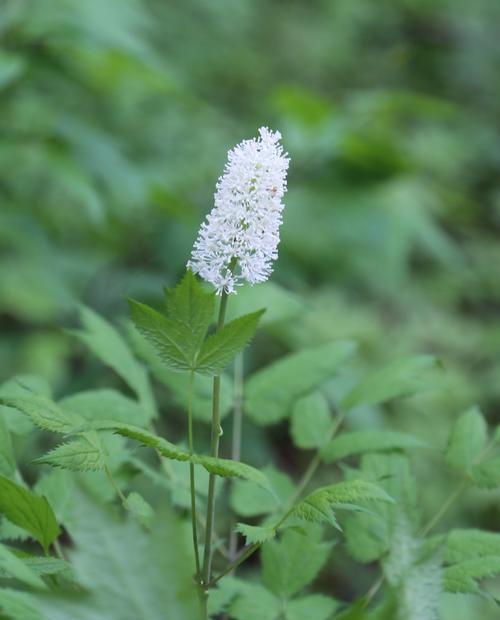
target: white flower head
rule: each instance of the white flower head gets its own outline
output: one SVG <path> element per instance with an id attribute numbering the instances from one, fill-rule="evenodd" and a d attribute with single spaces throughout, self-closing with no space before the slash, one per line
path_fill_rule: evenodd
<path id="1" fill-rule="evenodd" d="M 188 267 L 214 286 L 218 294 L 236 292 L 236 287 L 245 282 L 252 284 L 266 281 L 272 272 L 272 262 L 276 260 L 279 241 L 279 228 L 282 222 L 283 198 L 286 188 L 286 175 L 290 159 L 280 143 L 281 134 L 264 127 L 259 129 L 260 138 L 243 141 L 228 153 L 228 159 L 223 174 L 218 181 L 214 198 L 215 205 L 200 228 L 198 237 L 194 245 Z"/>

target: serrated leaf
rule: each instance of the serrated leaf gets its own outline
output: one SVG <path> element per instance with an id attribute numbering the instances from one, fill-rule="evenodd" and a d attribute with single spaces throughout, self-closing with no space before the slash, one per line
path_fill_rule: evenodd
<path id="1" fill-rule="evenodd" d="M 206 292 L 191 270 L 188 269 L 179 284 L 174 288 L 166 291 L 166 302 L 169 319 L 185 324 L 189 333 L 189 355 L 191 359 L 195 358 L 202 345 L 209 327 L 214 317 L 215 303 L 215 294 Z"/>
<path id="2" fill-rule="evenodd" d="M 47 587 L 41 578 L 28 566 L 24 562 L 5 546 L 0 543 L 0 571 L 1 571 L 25 584 L 38 589 L 47 589 Z"/>
<path id="3" fill-rule="evenodd" d="M 496 457 L 487 460 L 477 465 L 474 465 L 471 469 L 471 477 L 474 484 L 480 488 L 494 489 L 500 486 L 500 457 Z"/>
<path id="4" fill-rule="evenodd" d="M 335 527 L 339 527 L 334 512 L 334 507 L 341 507 L 346 504 L 355 506 L 360 501 L 378 501 L 392 503 L 394 500 L 380 487 L 372 483 L 362 480 L 349 480 L 317 489 L 310 494 L 294 508 L 293 513 L 296 517 L 306 520 L 320 523 L 325 522 L 332 524 Z"/>
<path id="5" fill-rule="evenodd" d="M 327 620 L 331 618 L 333 613 L 338 608 L 338 603 L 332 598 L 319 594 L 314 594 L 289 601 L 286 606 L 285 615 L 286 620 L 303 620 L 307 617 L 307 620 Z"/>
<path id="6" fill-rule="evenodd" d="M 332 547 L 330 543 L 321 542 L 321 527 L 309 524 L 307 528 L 307 536 L 288 529 L 280 539 L 267 542 L 262 546 L 262 579 L 264 584 L 277 596 L 281 599 L 288 599 L 295 595 L 314 580 L 327 560 Z"/>
<path id="7" fill-rule="evenodd" d="M 448 592 L 477 593 L 480 591 L 477 581 L 489 577 L 500 574 L 500 556 L 484 556 L 480 558 L 467 560 L 446 568 L 443 574 L 443 581 L 444 587 Z"/>
<path id="8" fill-rule="evenodd" d="M 61 444 L 43 456 L 33 461 L 38 464 L 48 464 L 52 466 L 75 471 L 100 471 L 104 469 L 105 463 L 105 457 L 102 446 L 89 434 L 85 434 L 74 440 Z"/>
<path id="9" fill-rule="evenodd" d="M 335 438 L 321 449 L 321 458 L 326 463 L 331 463 L 353 455 L 369 452 L 417 448 L 426 447 L 427 444 L 409 434 L 389 430 L 377 431 L 376 430 L 370 431 L 364 431 L 346 432 Z"/>
<path id="10" fill-rule="evenodd" d="M 263 543 L 273 539 L 276 535 L 276 529 L 273 527 L 255 526 L 239 523 L 236 526 L 235 531 L 241 534 L 245 537 L 245 543 L 248 545 L 255 543 Z"/>
<path id="11" fill-rule="evenodd" d="M 293 407 L 291 422 L 291 432 L 294 443 L 297 447 L 305 449 L 311 449 L 323 446 L 328 439 L 332 425 L 332 418 L 327 399 L 319 392 L 315 392 L 298 400 Z"/>
<path id="12" fill-rule="evenodd" d="M 244 463 L 228 459 L 216 458 L 210 456 L 198 455 L 194 454 L 190 459 L 193 463 L 201 465 L 210 473 L 225 477 L 234 477 L 239 478 L 253 482 L 257 484 L 263 488 L 271 490 L 269 482 L 264 473 L 257 469 Z"/>
<path id="13" fill-rule="evenodd" d="M 342 401 L 341 408 L 348 410 L 356 406 L 368 404 L 372 405 L 381 403 L 395 398 L 412 395 L 428 388 L 430 384 L 426 375 L 429 370 L 437 367 L 437 360 L 434 356 L 420 355 L 394 362 L 366 377 L 348 393 Z"/>
<path id="14" fill-rule="evenodd" d="M 247 381 L 245 387 L 245 412 L 258 424 L 267 425 L 279 422 L 290 414 L 293 403 L 299 398 L 315 389 L 326 379 L 334 374 L 338 368 L 355 350 L 355 343 L 348 341 L 335 341 L 316 347 L 291 354 L 254 373 Z"/>
<path id="15" fill-rule="evenodd" d="M 214 375 L 220 375 L 225 368 L 234 358 L 248 343 L 254 335 L 260 318 L 265 310 L 260 311 L 245 315 L 234 320 L 228 323 L 207 338 L 202 347 L 196 362 L 196 371 L 203 374 Z"/>
<path id="16" fill-rule="evenodd" d="M 256 311 L 266 307 L 266 311 L 261 320 L 262 325 L 267 325 L 281 321 L 288 320 L 296 316 L 304 309 L 305 305 L 301 297 L 287 290 L 271 281 L 267 281 L 256 286 L 246 285 L 238 288 L 238 294 L 231 297 L 231 301 L 228 305 L 227 316 L 227 320 L 232 320 L 245 313 Z"/>
<path id="17" fill-rule="evenodd" d="M 73 413 L 65 411 L 49 398 L 39 394 L 30 393 L 24 397 L 0 399 L 0 403 L 17 410 L 28 416 L 35 425 L 42 429 L 62 434 L 70 433 L 83 423 L 84 419 Z"/>
<path id="18" fill-rule="evenodd" d="M 146 371 L 132 354 L 126 342 L 115 328 L 103 318 L 89 308 L 80 306 L 80 318 L 84 329 L 72 332 L 94 352 L 101 361 L 112 368 L 129 386 L 137 395 L 144 409 L 149 420 L 157 415 L 151 387 Z"/>
<path id="19" fill-rule="evenodd" d="M 457 529 L 451 531 L 446 537 L 444 549 L 444 560 L 449 564 L 454 564 L 481 557 L 495 555 L 500 557 L 500 533 L 496 532 L 491 532 L 475 529 Z"/>
<path id="20" fill-rule="evenodd" d="M 469 472 L 472 466 L 476 463 L 485 447 L 487 440 L 487 424 L 481 412 L 477 407 L 473 407 L 462 414 L 454 424 L 445 454 L 445 460 L 451 466 L 461 471 Z"/>
<path id="21" fill-rule="evenodd" d="M 46 552 L 60 533 L 58 524 L 52 509 L 46 498 L 38 495 L 0 475 L 0 513 L 4 514 L 11 522 L 27 531 L 40 543 Z"/>

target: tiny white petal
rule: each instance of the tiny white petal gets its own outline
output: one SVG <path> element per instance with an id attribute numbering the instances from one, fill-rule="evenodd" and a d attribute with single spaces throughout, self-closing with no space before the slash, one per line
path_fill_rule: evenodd
<path id="1" fill-rule="evenodd" d="M 188 266 L 201 277 L 212 284 L 218 293 L 236 293 L 236 287 L 246 282 L 252 284 L 266 281 L 272 272 L 272 262 L 276 260 L 279 241 L 279 228 L 282 222 L 283 198 L 286 188 L 286 175 L 290 159 L 279 142 L 281 134 L 263 127 L 259 130 L 260 138 L 245 140 L 229 151 L 224 173 L 217 182 L 214 200 L 215 205 L 200 228 Z M 236 262 L 236 269 L 231 268 Z"/>

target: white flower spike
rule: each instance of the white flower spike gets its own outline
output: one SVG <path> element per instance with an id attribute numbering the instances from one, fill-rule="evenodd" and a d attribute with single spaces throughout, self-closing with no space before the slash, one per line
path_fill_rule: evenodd
<path id="1" fill-rule="evenodd" d="M 211 283 L 218 293 L 236 293 L 236 287 L 245 282 L 252 284 L 266 281 L 272 272 L 272 262 L 276 260 L 279 241 L 279 228 L 282 222 L 283 198 L 286 188 L 286 175 L 290 159 L 280 143 L 281 134 L 263 127 L 259 129 L 260 138 L 243 141 L 228 153 L 228 159 L 223 174 L 218 181 L 214 198 L 215 205 L 200 228 L 188 266 L 203 279 Z"/>

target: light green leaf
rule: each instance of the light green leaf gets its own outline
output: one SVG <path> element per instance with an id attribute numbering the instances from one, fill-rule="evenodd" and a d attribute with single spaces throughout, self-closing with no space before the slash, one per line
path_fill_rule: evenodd
<path id="1" fill-rule="evenodd" d="M 342 508 L 343 505 L 356 506 L 358 501 L 378 501 L 392 503 L 393 499 L 379 486 L 364 480 L 348 480 L 339 483 L 323 487 L 316 490 L 311 493 L 294 508 L 293 514 L 299 518 L 319 523 L 327 522 L 338 528 L 334 512 L 335 507 Z"/>
<path id="2" fill-rule="evenodd" d="M 337 369 L 355 350 L 355 343 L 348 341 L 335 341 L 314 348 L 308 349 L 289 355 L 254 373 L 248 380 L 245 387 L 245 412 L 258 424 L 267 425 L 276 423 L 289 415 L 293 404 L 297 399 L 315 389 L 326 379 L 334 374 Z"/>
<path id="3" fill-rule="evenodd" d="M 327 399 L 319 392 L 315 392 L 300 399 L 294 404 L 291 423 L 291 432 L 294 443 L 298 448 L 309 449 L 317 448 L 325 444 L 331 431 L 332 423 L 332 418 Z"/>
<path id="4" fill-rule="evenodd" d="M 263 543 L 274 538 L 276 534 L 276 529 L 273 527 L 253 526 L 248 524 L 238 523 L 235 529 L 238 533 L 242 534 L 245 538 L 245 543 L 248 545 L 255 543 Z"/>
<path id="5" fill-rule="evenodd" d="M 40 543 L 46 552 L 60 533 L 59 527 L 52 509 L 46 498 L 38 495 L 0 475 L 0 513 L 4 514 L 11 522 L 27 531 Z"/>
<path id="6" fill-rule="evenodd" d="M 451 466 L 461 471 L 469 472 L 471 468 L 478 460 L 486 445 L 487 439 L 487 424 L 481 412 L 477 407 L 473 407 L 460 416 L 453 427 L 445 455 L 446 462 Z"/>
<path id="7" fill-rule="evenodd" d="M 235 620 L 276 620 L 279 616 L 281 608 L 281 603 L 271 592 L 261 585 L 252 583 L 247 583 L 239 588 L 239 594 L 229 608 L 231 618 Z"/>
<path id="8" fill-rule="evenodd" d="M 65 411 L 49 398 L 40 394 L 29 393 L 25 396 L 16 398 L 6 398 L 0 399 L 0 403 L 17 410 L 28 416 L 35 425 L 42 429 L 62 434 L 70 433 L 83 423 L 84 419 L 77 415 L 68 411 Z"/>
<path id="9" fill-rule="evenodd" d="M 480 488 L 494 489 L 500 486 L 500 457 L 494 457 L 472 467 L 471 472 L 471 476 L 474 484 Z"/>
<path id="10" fill-rule="evenodd" d="M 477 593 L 480 591 L 477 581 L 489 577 L 500 574 L 500 556 L 483 556 L 483 557 L 464 561 L 449 567 L 444 570 L 443 579 L 444 587 L 448 592 Z"/>
<path id="11" fill-rule="evenodd" d="M 9 618 L 16 620 L 47 620 L 47 617 L 41 615 L 38 609 L 34 596 L 29 593 L 6 588 L 0 588 L 0 609 L 7 614 Z"/>
<path id="12" fill-rule="evenodd" d="M 11 551 L 5 546 L 0 543 L 0 571 L 1 571 L 25 584 L 38 589 L 47 589 L 46 585 L 37 573 L 36 573 Z"/>
<path id="13" fill-rule="evenodd" d="M 202 347 L 196 362 L 196 369 L 199 373 L 211 375 L 220 375 L 225 368 L 234 358 L 248 343 L 254 335 L 260 318 L 265 310 L 260 311 L 242 316 L 228 323 L 207 338 Z"/>
<path id="14" fill-rule="evenodd" d="M 251 517 L 266 514 L 275 513 L 281 509 L 283 509 L 293 494 L 295 489 L 294 483 L 288 475 L 271 466 L 262 469 L 271 486 L 272 494 L 266 490 L 252 482 L 240 480 L 236 480 L 232 485 L 231 492 L 231 506 L 236 513 L 245 517 Z"/>
<path id="15" fill-rule="evenodd" d="M 332 598 L 319 594 L 310 595 L 289 601 L 286 606 L 285 616 L 286 620 L 303 620 L 307 618 L 307 620 L 327 620 L 331 618 L 333 613 L 339 604 Z"/>
<path id="16" fill-rule="evenodd" d="M 59 405 L 62 409 L 76 414 L 87 420 L 113 420 L 120 422 L 138 425 L 146 425 L 148 420 L 143 408 L 134 400 L 115 390 L 109 389 L 98 389 L 80 392 L 67 397 L 59 401 Z"/>
<path id="17" fill-rule="evenodd" d="M 5 413 L 0 410 L 0 474 L 8 476 L 12 475 L 16 469 L 16 465 L 15 460 L 12 441 L 8 425 L 5 417 Z"/>
<path id="18" fill-rule="evenodd" d="M 437 368 L 437 361 L 435 357 L 426 355 L 421 355 L 394 362 L 370 375 L 364 379 L 349 392 L 342 401 L 342 408 L 348 410 L 356 406 L 370 404 L 378 404 L 398 397 L 409 396 L 429 388 L 429 370 Z"/>
<path id="19" fill-rule="evenodd" d="M 75 471 L 100 471 L 104 469 L 106 459 L 103 449 L 98 437 L 93 433 L 86 433 L 74 440 L 61 444 L 43 456 L 33 461 L 38 464 L 48 464 L 52 466 Z"/>
<path id="20" fill-rule="evenodd" d="M 228 303 L 227 319 L 232 320 L 245 313 L 253 312 L 265 307 L 266 311 L 261 320 L 261 325 L 267 325 L 281 321 L 288 320 L 298 315 L 305 307 L 304 303 L 299 296 L 281 287 L 272 281 L 268 281 L 257 286 L 246 285 L 239 288 L 237 295 L 233 295 L 229 304 Z"/>
<path id="21" fill-rule="evenodd" d="M 318 525 L 313 526 L 309 524 L 307 528 L 307 536 L 291 530 L 287 530 L 280 539 L 267 542 L 262 546 L 262 581 L 280 599 L 288 599 L 295 595 L 314 580 L 327 560 L 332 546 L 330 543 L 321 542 L 321 534 L 322 530 Z"/>
<path id="22" fill-rule="evenodd" d="M 495 555 L 500 557 L 500 533 L 496 532 L 491 532 L 475 529 L 455 529 L 450 532 L 446 538 L 444 549 L 444 560 L 450 564 L 454 564 L 481 557 Z"/>
<path id="23" fill-rule="evenodd" d="M 325 463 L 332 463 L 352 455 L 368 452 L 383 451 L 401 449 L 421 448 L 427 445 L 411 435 L 399 432 L 386 430 L 380 431 L 372 430 L 343 433 L 321 448 L 321 457 Z"/>
<path id="24" fill-rule="evenodd" d="M 65 578 L 71 574 L 71 567 L 69 563 L 58 558 L 50 556 L 38 556 L 26 554 L 22 554 L 21 557 L 25 565 L 29 567 L 32 571 L 41 576 L 48 575 L 64 574 Z"/>
<path id="25" fill-rule="evenodd" d="M 194 455 L 189 459 L 196 464 L 201 465 L 210 473 L 225 477 L 235 477 L 254 482 L 263 488 L 271 490 L 269 482 L 264 473 L 257 469 L 241 462 L 228 459 L 216 458 L 210 456 L 198 455 Z"/>
<path id="26" fill-rule="evenodd" d="M 149 419 L 156 416 L 156 412 L 153 394 L 146 371 L 132 354 L 126 342 L 115 328 L 103 318 L 87 307 L 80 306 L 80 316 L 84 329 L 72 332 L 88 346 L 101 361 L 112 368 L 129 386 L 137 395 Z"/>

